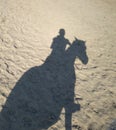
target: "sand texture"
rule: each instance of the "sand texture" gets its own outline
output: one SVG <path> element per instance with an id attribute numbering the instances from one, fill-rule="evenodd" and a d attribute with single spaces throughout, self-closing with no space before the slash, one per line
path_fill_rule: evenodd
<path id="1" fill-rule="evenodd" d="M 116 0 L 0 0 L 0 130 L 116 130 L 116 52 Z"/>

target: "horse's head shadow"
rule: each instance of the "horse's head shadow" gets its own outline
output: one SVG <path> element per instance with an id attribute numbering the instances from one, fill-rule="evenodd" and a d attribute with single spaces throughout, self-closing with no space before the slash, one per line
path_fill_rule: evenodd
<path id="1" fill-rule="evenodd" d="M 10 94 L 0 114 L 1 121 L 0 125 L 0 129 L 5 130 L 39 130 L 46 129 L 48 128 L 59 120 L 59 117 L 61 113 L 62 108 L 65 108 L 65 117 L 66 115 L 65 124 L 66 129 L 71 126 L 72 111 L 73 112 L 77 111 L 75 110 L 80 110 L 80 105 L 75 105 L 74 102 L 74 91 L 76 76 L 75 77 L 74 64 L 75 58 L 78 57 L 85 65 L 88 61 L 88 58 L 86 54 L 86 49 L 85 44 L 84 42 L 79 43 L 79 40 L 76 39 L 69 48 L 65 51 L 64 55 L 60 58 L 57 58 L 59 55 L 52 56 L 55 54 L 53 53 L 52 52 L 41 66 L 37 66 L 30 69 L 26 72 L 23 75 L 16 84 Z M 59 62 L 63 62 L 60 65 Z"/>
<path id="2" fill-rule="evenodd" d="M 73 59 L 73 63 L 77 57 L 83 64 L 87 64 L 88 62 L 88 57 L 86 51 L 86 41 L 80 40 L 75 37 L 75 39 L 72 44 L 67 50 L 66 52 L 67 54 L 68 59 L 70 56 L 72 61 Z"/>

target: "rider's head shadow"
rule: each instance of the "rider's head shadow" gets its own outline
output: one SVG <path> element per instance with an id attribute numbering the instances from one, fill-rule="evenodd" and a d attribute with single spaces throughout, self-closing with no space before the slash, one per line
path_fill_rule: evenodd
<path id="1" fill-rule="evenodd" d="M 65 35 L 65 30 L 64 29 L 60 29 L 59 32 L 59 36 L 64 37 Z"/>
<path id="2" fill-rule="evenodd" d="M 0 120 L 0 129 L 5 130 L 38 130 L 47 129 L 60 120 L 60 115 L 63 108 L 65 109 L 65 126 L 66 130 L 71 130 L 71 127 L 72 113 L 77 111 L 81 109 L 79 104 L 75 105 L 74 100 L 75 94 L 74 90 L 75 90 L 76 75 L 75 72 L 74 63 L 77 57 L 81 60 L 83 64 L 87 64 L 88 60 L 88 58 L 86 52 L 85 42 L 78 39 L 74 40 L 72 44 L 64 37 L 64 32 L 66 32 L 61 30 L 59 31 L 59 35 L 54 38 L 51 46 L 52 50 L 51 54 L 48 56 L 42 65 L 33 67 L 26 71 L 18 81 L 7 98 L 7 100 L 0 114 L 0 118 L 2 118 L 2 120 Z M 67 50 L 64 48 L 69 44 L 70 44 Z"/>
<path id="3" fill-rule="evenodd" d="M 57 54 L 59 55 L 57 56 L 62 55 L 65 53 L 67 45 L 71 45 L 71 44 L 68 39 L 65 38 L 65 30 L 64 29 L 60 29 L 59 31 L 59 35 L 58 35 L 54 38 L 53 39 L 53 43 L 52 41 L 51 48 L 53 53 Z"/>

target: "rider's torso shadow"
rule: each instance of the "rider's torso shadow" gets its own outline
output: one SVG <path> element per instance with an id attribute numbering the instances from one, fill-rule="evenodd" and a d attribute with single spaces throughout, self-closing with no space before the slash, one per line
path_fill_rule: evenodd
<path id="1" fill-rule="evenodd" d="M 59 54 L 55 53 L 51 53 L 47 58 L 44 63 L 40 66 L 37 66 L 30 69 L 26 72 L 24 74 L 19 80 L 10 94 L 0 114 L 1 114 L 1 120 L 2 122 L 0 128 L 2 130 L 39 130 L 46 129 L 48 128 L 59 120 L 59 118 L 62 108 L 65 108 L 65 115 L 66 117 L 65 122 L 66 126 L 65 124 L 66 130 L 71 124 L 71 113 L 77 110 L 81 110 L 79 105 L 74 105 L 74 90 L 76 78 L 74 68 L 74 62 L 76 58 L 79 54 L 78 53 L 78 45 L 75 40 L 67 51 L 61 55 L 59 57 Z M 88 61 L 88 58 L 86 54 L 86 48 L 85 50 L 82 48 L 81 52 L 79 57 L 85 65 Z"/>

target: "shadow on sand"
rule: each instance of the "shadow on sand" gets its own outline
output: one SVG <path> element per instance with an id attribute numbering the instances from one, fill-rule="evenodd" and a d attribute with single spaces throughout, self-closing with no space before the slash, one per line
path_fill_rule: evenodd
<path id="1" fill-rule="evenodd" d="M 2 130 L 38 130 L 47 129 L 52 125 L 58 121 L 62 108 L 66 109 L 65 110 L 65 126 L 66 130 L 71 130 L 71 125 L 72 113 L 78 110 L 80 110 L 80 105 L 74 103 L 74 90 L 76 78 L 75 73 L 74 66 L 74 62 L 76 58 L 79 58 L 82 62 L 83 64 L 87 64 L 88 60 L 85 43 L 84 41 L 75 39 L 73 43 L 71 45 L 69 42 L 64 36 L 65 32 L 62 28 L 59 33 L 60 33 L 55 39 L 54 37 L 51 47 L 53 49 L 50 55 L 48 56 L 43 64 L 39 66 L 34 67 L 30 69 L 26 72 L 23 75 L 19 80 L 14 87 L 14 88 L 7 99 L 7 100 L 0 114 L 2 116 L 0 117 L 2 122 L 0 128 Z M 69 45 L 68 49 L 66 50 L 65 51 L 66 45 Z"/>

